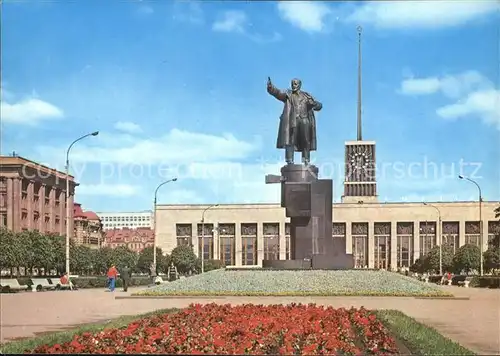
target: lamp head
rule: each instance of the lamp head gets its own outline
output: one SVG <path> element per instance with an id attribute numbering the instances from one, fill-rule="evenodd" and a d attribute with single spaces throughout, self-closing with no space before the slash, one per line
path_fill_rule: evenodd
<path id="1" fill-rule="evenodd" d="M 97 136 L 99 133 L 99 131 L 94 131 L 96 132 L 92 132 L 91 135 L 93 136 Z"/>
<path id="2" fill-rule="evenodd" d="M 459 180 L 460 179 L 464 179 L 464 176 L 460 175 L 458 175 Z"/>

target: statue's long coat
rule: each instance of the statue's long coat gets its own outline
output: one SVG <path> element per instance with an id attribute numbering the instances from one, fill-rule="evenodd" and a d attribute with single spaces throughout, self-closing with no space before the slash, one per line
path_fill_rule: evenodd
<path id="1" fill-rule="evenodd" d="M 294 137 L 298 133 L 295 129 L 297 126 L 296 117 L 293 113 L 293 106 L 291 102 L 292 98 L 291 96 L 292 92 L 289 90 L 283 92 L 273 86 L 272 88 L 268 88 L 268 92 L 276 98 L 284 103 L 283 111 L 280 117 L 280 120 L 276 148 L 282 149 L 289 145 L 293 145 L 295 147 L 295 151 L 300 152 L 306 147 L 299 146 L 298 137 Z M 309 142 L 309 150 L 314 152 L 317 148 L 316 129 L 316 123 L 313 108 L 318 111 L 322 108 L 322 104 L 314 100 L 312 96 L 307 92 L 301 91 L 308 99 L 314 102 L 314 107 L 309 110 L 308 111 L 310 126 L 310 137 L 307 138 L 306 142 Z"/>

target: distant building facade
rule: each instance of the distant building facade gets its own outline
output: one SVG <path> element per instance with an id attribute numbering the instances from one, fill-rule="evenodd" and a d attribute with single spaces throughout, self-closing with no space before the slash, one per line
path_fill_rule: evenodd
<path id="1" fill-rule="evenodd" d="M 409 266 L 441 242 L 456 250 L 465 244 L 479 244 L 482 237 L 478 217 L 478 202 L 434 202 L 427 206 L 422 203 L 382 203 L 378 202 L 350 203 L 345 202 L 333 204 L 333 228 L 332 239 L 341 239 L 345 246 L 347 253 L 353 254 L 356 268 L 372 268 L 392 270 Z M 166 253 L 170 253 L 177 245 L 193 245 L 195 253 L 199 256 L 203 254 L 205 259 L 218 259 L 231 266 L 261 265 L 262 259 L 290 259 L 290 240 L 289 219 L 285 217 L 285 210 L 278 204 L 221 204 L 205 212 L 205 224 L 200 222 L 204 210 L 210 206 L 204 205 L 157 205 L 158 224 L 156 228 L 158 245 Z M 500 230 L 500 222 L 494 217 L 494 210 L 500 202 L 482 202 L 483 239 L 483 251 L 487 249 L 488 243 Z"/>
<path id="2" fill-rule="evenodd" d="M 153 229 L 146 227 L 140 227 L 135 229 L 131 229 L 127 227 L 122 228 L 117 228 L 110 230 L 105 230 L 105 237 L 103 246 L 114 248 L 121 246 L 125 246 L 131 250 L 137 252 L 141 252 L 144 248 L 154 246 L 154 238 Z"/>
<path id="3" fill-rule="evenodd" d="M 13 154 L 12 156 L 0 156 L 0 227 L 5 227 L 15 232 L 20 232 L 24 230 L 37 230 L 43 233 L 53 233 L 65 236 L 66 226 L 66 177 L 64 173 Z M 76 183 L 73 176 L 69 176 L 69 205 L 73 206 Z M 68 222 L 73 230 L 73 209 L 70 209 L 70 214 Z"/>
<path id="4" fill-rule="evenodd" d="M 140 212 L 98 212 L 97 214 L 101 219 L 103 226 L 103 230 L 115 229 L 130 228 L 128 229 L 143 228 L 153 228 L 153 215 L 151 211 L 142 211 Z"/>
<path id="5" fill-rule="evenodd" d="M 73 211 L 74 217 L 74 231 L 73 238 L 76 244 L 88 246 L 92 248 L 98 248 L 102 246 L 104 241 L 104 234 L 101 220 L 97 214 L 91 211 L 82 211 L 81 204 L 75 203 Z"/>

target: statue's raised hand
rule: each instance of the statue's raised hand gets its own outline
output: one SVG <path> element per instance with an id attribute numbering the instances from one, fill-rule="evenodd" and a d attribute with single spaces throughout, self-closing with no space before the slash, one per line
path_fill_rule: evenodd
<path id="1" fill-rule="evenodd" d="M 272 88 L 273 84 L 272 85 L 271 79 L 269 76 L 267 82 L 267 86 L 268 90 L 270 88 Z"/>

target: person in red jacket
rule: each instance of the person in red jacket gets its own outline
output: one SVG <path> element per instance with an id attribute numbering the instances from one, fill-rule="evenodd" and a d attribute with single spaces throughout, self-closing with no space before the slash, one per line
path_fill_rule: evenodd
<path id="1" fill-rule="evenodd" d="M 118 274 L 118 272 L 114 264 L 108 269 L 107 275 L 109 282 L 109 289 L 112 293 L 115 289 L 116 281 Z"/>

